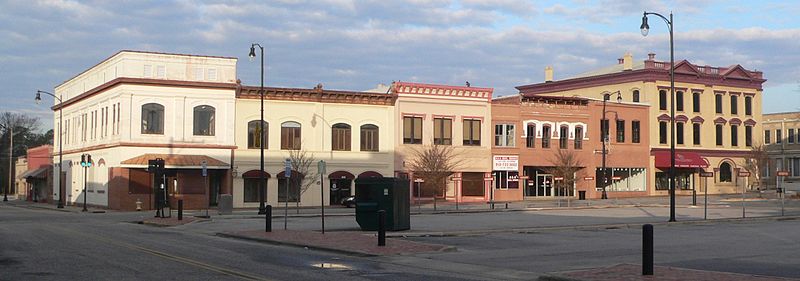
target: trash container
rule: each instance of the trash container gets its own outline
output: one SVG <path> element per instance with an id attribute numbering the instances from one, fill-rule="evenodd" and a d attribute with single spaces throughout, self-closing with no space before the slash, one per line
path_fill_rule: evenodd
<path id="1" fill-rule="evenodd" d="M 580 200 L 585 200 L 586 198 L 586 191 L 578 191 L 579 199 Z"/>
<path id="2" fill-rule="evenodd" d="M 232 195 L 228 194 L 222 194 L 220 195 L 219 196 L 218 207 L 218 211 L 219 215 L 230 215 L 232 212 Z"/>
<path id="3" fill-rule="evenodd" d="M 360 178 L 355 180 L 356 220 L 362 230 L 369 231 L 374 231 L 378 229 L 378 219 L 377 214 L 378 210 L 384 210 L 386 213 L 386 230 L 392 231 L 405 230 L 410 229 L 410 204 L 409 181 L 405 179 L 389 178 Z"/>

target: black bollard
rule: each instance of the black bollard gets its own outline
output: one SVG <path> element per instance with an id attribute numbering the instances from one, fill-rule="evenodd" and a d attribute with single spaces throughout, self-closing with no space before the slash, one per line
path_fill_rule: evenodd
<path id="1" fill-rule="evenodd" d="M 642 275 L 653 275 L 653 226 L 650 224 L 644 224 L 643 227 L 643 245 L 642 268 Z"/>
<path id="2" fill-rule="evenodd" d="M 182 220 L 183 216 L 183 200 L 181 199 L 182 200 L 178 200 L 178 220 Z"/>
<path id="3" fill-rule="evenodd" d="M 266 205 L 265 208 L 265 232 L 271 232 L 272 230 L 272 206 L 270 205 Z"/>
<path id="4" fill-rule="evenodd" d="M 385 211 L 383 210 L 379 210 L 378 213 L 378 246 L 385 246 L 385 234 L 386 228 L 385 219 Z"/>

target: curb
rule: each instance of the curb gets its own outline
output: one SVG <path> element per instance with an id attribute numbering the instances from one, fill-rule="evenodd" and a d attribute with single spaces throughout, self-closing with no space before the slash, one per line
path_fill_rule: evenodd
<path id="1" fill-rule="evenodd" d="M 276 245 L 289 246 L 311 249 L 330 252 L 349 255 L 353 256 L 366 257 L 372 257 L 381 256 L 374 254 L 366 253 L 358 251 L 351 251 L 321 246 L 308 245 L 296 243 L 291 243 L 272 240 L 262 238 L 252 237 L 247 236 L 228 233 L 219 232 L 214 235 L 221 237 L 238 239 Z"/>
<path id="2" fill-rule="evenodd" d="M 556 275 L 541 275 L 543 276 L 539 276 L 536 280 L 541 281 L 583 281 L 583 279 L 579 279 L 568 277 Z"/>
<path id="3" fill-rule="evenodd" d="M 211 219 L 198 219 L 184 224 L 172 225 L 168 225 L 150 222 L 142 221 L 136 221 L 133 223 L 145 225 L 149 226 L 162 227 L 166 228 L 167 227 L 171 227 L 182 226 L 196 223 L 201 222 L 211 221 Z"/>

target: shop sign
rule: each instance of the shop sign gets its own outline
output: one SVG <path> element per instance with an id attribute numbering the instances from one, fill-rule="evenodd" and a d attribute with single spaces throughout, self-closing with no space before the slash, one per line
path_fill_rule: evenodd
<path id="1" fill-rule="evenodd" d="M 413 180 L 415 181 L 413 182 L 422 183 L 424 182 L 424 179 L 420 178 L 418 178 Z"/>
<path id="2" fill-rule="evenodd" d="M 789 171 L 777 171 L 777 176 L 781 176 L 785 177 L 789 176 Z"/>
<path id="3" fill-rule="evenodd" d="M 585 176 L 587 177 L 583 177 L 583 179 L 588 181 L 590 180 L 594 180 L 594 177 L 590 176 Z"/>
<path id="4" fill-rule="evenodd" d="M 559 181 L 564 180 L 564 177 L 558 176 L 553 178 L 555 179 L 553 180 Z"/>
<path id="5" fill-rule="evenodd" d="M 714 173 L 712 172 L 700 172 L 700 177 L 714 177 Z"/>
<path id="6" fill-rule="evenodd" d="M 744 171 L 740 171 L 739 173 L 738 171 L 738 176 L 741 177 L 748 177 L 750 176 L 750 172 Z"/>
<path id="7" fill-rule="evenodd" d="M 612 180 L 621 180 L 621 176 L 614 176 L 613 175 Z"/>
<path id="8" fill-rule="evenodd" d="M 493 158 L 493 170 L 498 171 L 517 171 L 519 166 L 519 157 L 514 155 L 503 156 L 495 155 Z"/>
<path id="9" fill-rule="evenodd" d="M 460 181 L 463 179 L 460 177 L 453 177 L 452 176 L 451 181 Z"/>

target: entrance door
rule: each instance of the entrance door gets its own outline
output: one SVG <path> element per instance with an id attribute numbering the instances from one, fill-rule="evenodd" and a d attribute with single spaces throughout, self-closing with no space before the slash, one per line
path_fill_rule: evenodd
<path id="1" fill-rule="evenodd" d="M 340 204 L 341 200 L 344 198 L 351 196 L 351 188 L 352 180 L 348 179 L 330 179 L 330 205 L 336 205 Z"/>
<path id="2" fill-rule="evenodd" d="M 208 177 L 209 183 L 209 206 L 217 206 L 222 182 L 222 178 L 220 173 L 216 171 L 208 171 L 209 179 Z"/>
<path id="3" fill-rule="evenodd" d="M 537 185 L 536 192 L 536 196 L 553 196 L 552 190 L 553 176 L 549 174 L 537 174 L 536 187 Z"/>

